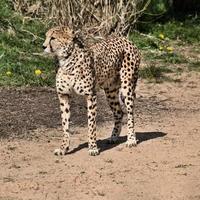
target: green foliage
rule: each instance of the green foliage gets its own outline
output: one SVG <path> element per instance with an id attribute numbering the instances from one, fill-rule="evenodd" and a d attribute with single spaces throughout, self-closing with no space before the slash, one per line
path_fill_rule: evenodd
<path id="1" fill-rule="evenodd" d="M 139 73 L 140 75 L 140 77 L 153 81 L 160 82 L 164 80 L 169 79 L 163 74 L 166 73 L 170 73 L 173 71 L 165 66 L 156 66 L 152 64 L 153 65 L 151 65 L 147 67 L 142 68 Z"/>
<path id="2" fill-rule="evenodd" d="M 54 84 L 55 75 L 54 64 L 52 60 L 42 56 L 43 49 L 41 48 L 44 38 L 45 33 L 49 25 L 38 19 L 24 17 L 12 10 L 12 2 L 8 0 L 1 0 L 0 3 L 0 85 L 6 85 L 17 86 L 26 85 L 45 86 Z M 166 79 L 165 73 L 176 71 L 177 70 L 171 70 L 172 65 L 182 64 L 184 63 L 188 68 L 190 70 L 200 71 L 200 65 L 199 61 L 195 61 L 189 62 L 178 50 L 173 41 L 179 41 L 180 45 L 184 45 L 185 42 L 190 43 L 196 43 L 197 48 L 200 41 L 200 18 L 190 18 L 183 22 L 173 20 L 163 24 L 159 23 L 150 23 L 149 25 L 145 24 L 144 35 L 136 31 L 132 33 L 129 37 L 138 47 L 142 52 L 143 60 L 148 63 L 146 68 L 141 69 L 140 73 L 141 77 L 158 82 Z M 154 1 L 152 0 L 153 4 L 147 9 L 146 13 L 153 13 L 157 14 L 166 11 L 168 7 L 165 0 Z M 41 74 L 36 74 L 34 70 L 40 70 Z M 199 48 L 193 50 L 199 53 Z M 166 65 L 170 66 L 170 70 Z"/>
<path id="3" fill-rule="evenodd" d="M 26 19 L 22 16 L 12 11 L 11 6 L 6 0 L 0 1 L 0 67 L 0 85 L 50 85 L 53 83 L 54 73 L 52 73 L 53 69 L 52 60 L 43 57 L 39 54 L 43 51 L 41 47 L 42 46 L 44 34 L 47 28 L 45 24 L 40 21 L 31 19 Z M 42 70 L 41 76 L 35 76 L 35 70 L 38 69 Z M 10 72 L 10 76 L 9 73 L 6 72 Z"/>
<path id="4" fill-rule="evenodd" d="M 160 55 L 156 55 L 155 54 L 154 59 L 162 60 L 160 61 L 173 64 L 175 64 L 187 63 L 187 61 L 185 57 L 179 54 L 175 53 L 164 53 Z"/>
<path id="5" fill-rule="evenodd" d="M 130 40 L 133 41 L 134 44 L 140 49 L 146 50 L 151 49 L 157 49 L 158 47 L 158 42 L 150 38 L 140 34 L 139 32 L 134 32 L 130 34 L 129 37 Z"/>
<path id="6" fill-rule="evenodd" d="M 151 2 L 149 6 L 145 12 L 144 11 L 144 15 L 146 15 L 146 19 L 149 15 L 149 18 L 153 16 L 155 17 L 155 15 L 160 15 L 168 11 L 169 7 L 169 1 L 167 0 L 151 0 Z"/>
<path id="7" fill-rule="evenodd" d="M 145 63 L 145 67 L 140 72 L 141 77 L 149 80 L 153 80 L 157 82 L 164 80 L 169 80 L 169 76 L 166 77 L 165 74 L 169 72 L 174 73 L 181 73 L 185 70 L 189 69 L 195 71 L 200 71 L 200 63 L 197 61 L 190 61 L 195 59 L 195 54 L 198 54 L 199 50 L 200 36 L 200 28 L 199 24 L 200 20 L 196 17 L 197 18 L 191 18 L 183 22 L 173 20 L 163 24 L 159 23 L 153 23 L 149 25 L 145 31 L 148 32 L 133 32 L 129 37 L 142 51 L 142 56 Z M 185 45 L 190 46 L 190 49 L 194 46 L 192 50 L 191 57 L 186 56 L 184 52 L 179 50 L 179 47 Z M 167 64 L 169 68 L 163 67 Z"/>
<path id="8" fill-rule="evenodd" d="M 189 19 L 183 22 L 173 20 L 168 22 L 164 24 L 156 23 L 157 24 L 152 24 L 150 30 L 151 33 L 156 36 L 162 33 L 168 38 L 172 40 L 180 40 L 184 42 L 193 43 L 199 43 L 200 41 L 200 28 L 199 23 L 200 25 L 200 19 L 198 18 L 196 19 Z"/>

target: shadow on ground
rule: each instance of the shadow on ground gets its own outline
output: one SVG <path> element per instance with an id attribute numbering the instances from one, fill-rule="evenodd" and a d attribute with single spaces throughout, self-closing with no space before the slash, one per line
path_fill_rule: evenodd
<path id="1" fill-rule="evenodd" d="M 60 111 L 57 95 L 54 89 L 50 88 L 0 88 L 0 138 L 13 137 L 23 137 L 23 135 L 28 136 L 29 131 L 40 128 L 56 128 L 61 126 Z M 148 121 L 148 119 L 152 120 L 157 116 L 164 110 L 166 115 L 166 105 L 160 102 L 155 98 L 151 99 L 151 98 L 146 99 L 141 97 L 137 98 L 136 105 L 136 116 L 139 120 L 143 120 Z M 87 111 L 86 102 L 84 98 L 76 95 L 71 98 L 71 121 L 73 124 L 73 126 L 87 126 Z M 99 91 L 97 99 L 98 99 L 97 110 L 97 123 L 100 125 L 105 122 L 112 121 L 113 117 L 109 107 L 106 101 L 103 91 Z"/>
<path id="2" fill-rule="evenodd" d="M 117 142 L 113 144 L 109 144 L 108 142 L 108 138 L 102 140 L 98 140 L 97 143 L 99 149 L 100 147 L 100 152 L 103 152 L 111 149 L 121 144 L 126 142 L 127 138 L 127 136 L 120 136 L 118 141 Z M 138 144 L 139 144 L 148 140 L 157 139 L 155 138 L 163 137 L 168 134 L 161 132 L 138 132 L 137 131 L 136 136 L 138 140 Z M 88 147 L 88 143 L 86 142 L 82 144 L 81 144 L 77 147 L 72 150 L 73 151 L 68 152 L 68 154 L 72 154 L 77 152 L 80 151 L 80 150 Z"/>

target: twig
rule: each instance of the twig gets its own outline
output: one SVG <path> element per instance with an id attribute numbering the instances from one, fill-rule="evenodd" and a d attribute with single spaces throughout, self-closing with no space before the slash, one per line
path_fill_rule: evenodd
<path id="1" fill-rule="evenodd" d="M 154 36 L 147 34 L 142 33 L 136 30 L 132 30 L 137 33 L 138 33 L 138 34 L 151 39 L 159 41 L 162 40 Z"/>
<path id="2" fill-rule="evenodd" d="M 39 39 L 44 40 L 44 38 L 42 38 L 36 35 L 29 31 L 24 29 L 19 29 L 23 32 L 25 32 L 33 36 L 34 38 L 34 40 Z"/>
<path id="3" fill-rule="evenodd" d="M 32 53 L 32 55 L 37 56 L 46 57 L 44 58 L 48 57 L 52 57 L 49 55 L 44 53 L 40 53 L 34 52 L 36 53 Z"/>

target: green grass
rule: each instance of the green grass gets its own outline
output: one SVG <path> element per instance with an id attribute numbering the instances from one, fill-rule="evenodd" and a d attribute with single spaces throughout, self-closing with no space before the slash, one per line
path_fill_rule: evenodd
<path id="1" fill-rule="evenodd" d="M 134 32 L 129 35 L 129 39 L 141 50 L 157 49 L 159 46 L 159 44 L 157 40 L 152 39 L 147 36 L 142 35 L 138 32 Z"/>
<path id="2" fill-rule="evenodd" d="M 54 85 L 55 77 L 54 62 L 50 59 L 42 56 L 43 49 L 42 48 L 42 44 L 44 40 L 45 31 L 51 26 L 41 20 L 31 18 L 27 18 L 13 11 L 11 1 L 5 0 L 1 0 L 0 3 L 0 86 L 20 86 L 24 85 L 39 86 L 49 86 Z M 200 42 L 200 22 L 199 18 L 192 18 L 192 19 L 181 22 L 173 20 L 164 24 L 159 23 L 155 23 L 145 26 L 149 28 L 142 34 L 138 32 L 133 32 L 129 37 L 138 47 L 142 51 L 143 59 L 148 63 L 146 68 L 142 69 L 140 72 L 142 78 L 153 80 L 154 78 L 158 82 L 165 79 L 165 73 L 169 73 L 169 69 L 165 67 L 166 65 L 171 67 L 175 64 L 187 64 L 189 70 L 199 71 L 199 62 L 188 62 L 186 58 L 177 51 L 178 46 L 173 46 L 175 41 L 182 45 L 186 43 L 193 44 L 194 42 L 197 47 Z M 38 76 L 34 73 L 36 69 L 40 69 L 43 73 Z M 172 47 L 175 49 L 171 52 L 168 52 L 167 47 Z M 164 40 L 158 36 L 162 33 L 164 36 Z M 159 50 L 162 46 L 163 50 Z M 199 51 L 198 47 L 195 51 Z"/>
<path id="3" fill-rule="evenodd" d="M 31 19 L 26 19 L 22 16 L 12 11 L 11 6 L 6 0 L 0 1 L 0 85 L 18 86 L 25 85 L 52 85 L 54 81 L 54 68 L 52 60 L 46 58 L 41 55 L 42 51 L 42 46 L 44 34 L 48 28 L 45 24 L 40 21 Z M 39 76 L 35 75 L 35 69 L 40 69 L 43 73 Z M 7 72 L 10 72 L 9 76 Z"/>
<path id="4" fill-rule="evenodd" d="M 159 83 L 165 80 L 170 80 L 170 78 L 166 76 L 165 77 L 165 73 L 172 73 L 173 71 L 167 67 L 165 66 L 159 66 L 152 65 L 148 66 L 144 68 L 139 71 L 139 74 L 141 78 L 147 79 L 151 81 L 156 81 L 154 82 Z"/>
<path id="5" fill-rule="evenodd" d="M 155 54 L 154 59 L 157 59 L 161 61 L 162 62 L 173 64 L 178 64 L 187 63 L 187 59 L 183 56 L 179 54 L 175 53 L 163 53 L 160 55 L 156 55 Z"/>
<path id="6" fill-rule="evenodd" d="M 180 21 L 172 19 L 173 20 L 164 23 L 160 23 L 158 22 L 154 23 L 148 22 L 150 23 L 139 24 L 140 29 L 143 33 L 150 34 L 156 37 L 158 37 L 160 33 L 164 34 L 165 38 L 167 38 L 171 40 L 180 40 L 180 41 L 192 44 L 195 43 L 199 43 L 200 41 L 200 25 L 199 27 L 200 21 L 200 17 L 198 16 L 192 16 L 194 17 L 188 16 L 184 21 Z"/>
<path id="7" fill-rule="evenodd" d="M 187 20 L 183 22 L 177 21 L 170 21 L 164 24 L 160 24 L 158 23 L 151 27 L 151 33 L 156 36 L 157 36 L 161 33 L 162 33 L 168 38 L 172 40 L 180 40 L 184 42 L 191 43 L 189 44 L 195 43 L 199 43 L 200 41 L 200 28 L 199 23 L 200 25 L 200 20 L 198 17 L 197 19 L 193 19 Z"/>
<path id="8" fill-rule="evenodd" d="M 164 24 L 158 23 L 151 24 L 147 26 L 147 30 L 143 29 L 143 33 L 136 31 L 129 35 L 129 39 L 133 41 L 138 47 L 141 50 L 143 59 L 147 66 L 140 70 L 140 75 L 142 78 L 157 82 L 161 82 L 165 80 L 170 80 L 169 76 L 165 76 L 166 73 L 181 73 L 184 71 L 184 67 L 192 71 L 200 71 L 200 61 L 191 62 L 194 58 L 191 59 L 185 56 L 183 52 L 179 50 L 179 47 L 185 45 L 190 46 L 194 46 L 193 53 L 198 54 L 200 48 L 198 48 L 200 41 L 200 18 L 192 18 L 194 19 L 187 20 L 183 22 L 173 20 Z M 178 68 L 178 65 L 183 66 Z M 161 33 L 163 37 L 160 36 Z M 171 51 L 168 49 L 172 49 Z M 166 64 L 168 67 L 167 69 Z"/>

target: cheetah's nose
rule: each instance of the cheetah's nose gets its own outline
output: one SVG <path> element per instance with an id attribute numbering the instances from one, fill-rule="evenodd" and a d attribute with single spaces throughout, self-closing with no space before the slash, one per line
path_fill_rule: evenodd
<path id="1" fill-rule="evenodd" d="M 45 45 L 42 46 L 44 50 L 45 48 L 46 50 L 46 46 Z"/>

